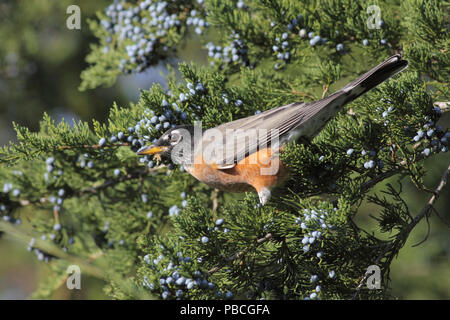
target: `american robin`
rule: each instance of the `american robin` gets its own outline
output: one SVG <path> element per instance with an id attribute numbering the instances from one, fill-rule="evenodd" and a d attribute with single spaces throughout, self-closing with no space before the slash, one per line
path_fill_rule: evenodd
<path id="1" fill-rule="evenodd" d="M 166 131 L 153 145 L 144 147 L 138 150 L 138 155 L 170 154 L 174 162 L 182 164 L 189 173 L 199 180 L 215 188 L 226 191 L 237 192 L 248 191 L 255 189 L 258 193 L 260 202 L 263 206 L 269 199 L 273 188 L 283 182 L 288 174 L 288 170 L 279 157 L 279 150 L 285 143 L 304 139 L 309 141 L 320 132 L 327 122 L 335 116 L 345 105 L 407 67 L 408 62 L 402 59 L 400 55 L 394 55 L 343 88 L 323 99 L 307 103 L 295 102 L 281 107 L 273 108 L 258 114 L 226 123 L 214 128 L 206 130 L 198 130 L 191 126 L 177 126 Z"/>

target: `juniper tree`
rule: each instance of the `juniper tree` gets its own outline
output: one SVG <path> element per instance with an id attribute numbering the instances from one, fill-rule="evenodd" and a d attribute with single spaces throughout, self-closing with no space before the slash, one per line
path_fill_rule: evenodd
<path id="1" fill-rule="evenodd" d="M 37 291 L 33 297 L 48 297 L 67 277 L 66 269 L 69 264 L 79 264 L 81 271 L 105 280 L 105 291 L 114 298 L 205 299 L 292 299 L 389 298 L 389 267 L 416 225 L 434 213 L 434 202 L 444 189 L 449 169 L 443 173 L 441 183 L 431 189 L 424 184 L 424 158 L 440 157 L 447 162 L 449 131 L 436 123 L 448 109 L 449 45 L 444 12 L 448 5 L 440 1 L 409 0 L 398 3 L 375 1 L 381 13 L 381 20 L 367 12 L 368 2 L 343 0 L 277 1 L 268 0 L 123 1 L 113 2 L 88 23 L 97 40 L 86 59 L 90 65 L 81 75 L 81 91 L 114 84 L 118 75 L 142 72 L 161 62 L 172 64 L 187 38 L 200 37 L 208 54 L 208 66 L 182 62 L 167 76 L 167 86 L 156 85 L 141 91 L 139 101 L 125 106 L 112 105 L 106 122 L 58 123 L 44 113 L 38 133 L 16 124 L 17 140 L 1 149 L 0 230 L 21 239 L 54 272 Z M 199 120 L 208 128 L 295 101 L 310 101 L 320 99 L 394 53 L 401 53 L 410 65 L 408 70 L 351 103 L 310 143 L 290 143 L 280 155 L 292 173 L 286 184 L 276 190 L 271 200 L 262 208 L 258 208 L 258 195 L 250 192 L 243 195 L 220 192 L 200 183 L 169 159 L 139 158 L 135 151 L 153 141 L 169 128 Z M 431 192 L 429 201 L 420 212 L 411 212 L 402 188 L 401 179 L 412 182 L 422 192 Z M 354 221 L 355 216 L 367 214 L 362 203 L 373 203 L 378 210 L 377 231 L 392 235 L 387 240 L 362 229 Z M 381 290 L 366 290 L 367 268 L 375 264 L 381 268 Z M 28 229 L 20 226 L 25 208 L 32 208 Z"/>

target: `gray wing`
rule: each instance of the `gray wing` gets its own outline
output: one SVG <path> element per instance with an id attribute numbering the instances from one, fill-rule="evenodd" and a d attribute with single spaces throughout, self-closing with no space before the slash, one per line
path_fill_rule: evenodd
<path id="1" fill-rule="evenodd" d="M 338 113 L 344 105 L 350 102 L 407 67 L 408 62 L 401 59 L 401 55 L 394 55 L 370 70 L 340 90 L 321 100 L 309 103 L 295 103 L 271 109 L 259 114 L 227 123 L 205 131 L 202 138 L 203 151 L 209 147 L 207 162 L 216 164 L 223 169 L 231 168 L 238 162 L 247 156 L 260 149 L 269 147 L 274 140 L 272 134 L 277 134 L 279 143 L 295 140 L 301 136 L 312 138 L 324 127 L 326 123 Z"/>
<path id="2" fill-rule="evenodd" d="M 261 148 L 269 147 L 273 138 L 273 134 L 278 133 L 279 138 L 292 129 L 301 125 L 306 115 L 307 118 L 309 109 L 305 103 L 293 103 L 280 107 L 271 109 L 256 115 L 226 123 L 214 128 L 206 130 L 203 135 L 203 142 L 204 151 L 207 147 L 211 147 L 205 151 L 209 152 L 208 162 L 218 164 L 219 168 L 226 169 L 231 168 L 239 161 Z M 219 148 L 214 150 L 214 145 Z M 223 146 L 222 150 L 219 146 Z M 216 151 L 213 153 L 208 151 Z"/>

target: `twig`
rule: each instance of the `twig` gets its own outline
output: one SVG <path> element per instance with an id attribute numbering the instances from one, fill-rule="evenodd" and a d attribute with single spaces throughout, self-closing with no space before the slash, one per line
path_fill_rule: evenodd
<path id="1" fill-rule="evenodd" d="M 296 95 L 306 97 L 312 100 L 316 100 L 314 99 L 316 98 L 304 92 L 299 92 L 294 89 L 292 89 L 292 93 Z"/>
<path id="2" fill-rule="evenodd" d="M 429 216 L 428 214 L 426 215 L 425 216 L 427 224 L 427 233 L 423 240 L 422 240 L 419 242 L 413 245 L 412 246 L 412 247 L 416 247 L 425 242 L 429 237 L 431 230 L 431 228 L 429 220 Z"/>
<path id="3" fill-rule="evenodd" d="M 231 262 L 240 258 L 250 251 L 251 247 L 253 246 L 250 246 L 245 249 L 237 252 L 227 258 L 226 257 L 226 262 L 220 266 L 215 267 L 209 270 L 208 273 L 210 275 L 218 271 L 224 267 L 227 262 Z M 254 244 L 254 246 L 257 246 L 269 240 L 273 237 L 271 233 L 267 233 L 264 237 L 257 240 Z"/>
<path id="4" fill-rule="evenodd" d="M 432 209 L 435 213 L 438 218 L 449 228 L 450 228 L 450 223 L 448 222 L 442 217 L 440 215 L 434 206 Z"/>
<path id="5" fill-rule="evenodd" d="M 391 170 L 384 172 L 368 181 L 363 183 L 361 186 L 361 188 L 362 192 L 364 192 L 372 187 L 378 183 L 398 173 L 396 170 Z"/>
<path id="6" fill-rule="evenodd" d="M 215 213 L 217 212 L 218 204 L 218 198 L 219 190 L 216 188 L 215 187 L 213 194 L 213 212 Z"/>
<path id="7" fill-rule="evenodd" d="M 426 216 L 433 207 L 434 203 L 437 199 L 438 198 L 441 191 L 447 183 L 448 175 L 450 171 L 450 164 L 443 175 L 437 188 L 434 190 L 433 195 L 425 206 L 421 211 L 415 218 L 412 223 L 411 222 L 408 226 L 408 230 L 410 230 L 415 227 L 416 224 L 425 216 Z"/>
<path id="8" fill-rule="evenodd" d="M 106 145 L 102 145 L 102 146 L 98 144 L 90 145 L 78 145 L 72 146 L 68 145 L 58 146 L 58 149 L 62 150 L 73 149 L 83 148 L 86 149 L 98 149 L 106 147 L 117 148 L 115 147 L 128 146 L 131 144 L 125 142 L 125 143 L 116 144 Z"/>
<path id="9" fill-rule="evenodd" d="M 325 98 L 326 94 L 327 93 L 329 88 L 329 84 L 327 84 L 323 86 L 323 90 L 322 99 Z"/>
<path id="10" fill-rule="evenodd" d="M 164 167 L 165 167 L 165 165 L 161 165 L 159 166 L 151 169 L 147 169 L 147 168 L 143 170 L 133 172 L 121 177 L 117 178 L 112 178 L 108 180 L 102 184 L 78 191 L 76 194 L 78 196 L 82 196 L 85 194 L 90 193 L 94 193 L 98 192 L 118 183 L 124 182 L 130 180 L 142 177 L 143 175 L 147 175 L 148 173 L 153 172 Z"/>
<path id="11" fill-rule="evenodd" d="M 55 221 L 55 225 L 60 223 L 59 214 L 58 210 L 53 209 L 53 212 Z"/>
<path id="12" fill-rule="evenodd" d="M 108 180 L 102 184 L 93 186 L 88 188 L 77 191 L 74 194 L 74 196 L 80 197 L 87 194 L 92 193 L 94 194 L 100 191 L 117 184 L 123 182 L 134 179 L 140 178 L 150 173 L 155 172 L 160 169 L 166 167 L 165 165 L 161 165 L 150 169 L 145 169 L 140 171 L 136 171 L 128 174 L 119 178 L 112 178 Z M 20 199 L 19 202 L 20 206 L 24 207 L 33 204 L 39 203 L 43 204 L 49 202 L 49 198 L 43 197 L 36 200 Z M 56 215 L 54 219 L 57 219 Z"/>
<path id="13" fill-rule="evenodd" d="M 438 198 L 440 193 L 446 184 L 450 170 L 450 164 L 443 175 L 437 188 L 434 190 L 433 195 L 428 202 L 416 217 L 405 227 L 397 234 L 395 241 L 392 241 L 386 244 L 386 247 L 373 263 L 374 265 L 378 265 L 381 260 L 392 248 L 397 246 L 401 241 L 406 242 L 406 240 L 412 230 L 424 217 L 428 216 L 430 210 L 434 209 L 434 203 Z M 369 274 L 365 274 L 362 278 L 358 286 L 352 299 L 356 298 L 364 282 L 367 278 Z"/>
<path id="14" fill-rule="evenodd" d="M 364 191 L 369 189 L 373 186 L 382 181 L 398 173 L 400 173 L 399 172 L 393 169 L 392 169 L 381 174 L 366 182 L 361 185 L 361 189 Z M 402 160 L 398 165 L 402 167 L 408 170 L 407 166 L 408 162 L 407 160 Z M 424 157 L 421 155 L 417 155 L 415 159 L 420 160 Z M 410 157 L 409 161 L 413 161 Z M 398 166 L 397 167 L 394 169 L 398 169 Z"/>

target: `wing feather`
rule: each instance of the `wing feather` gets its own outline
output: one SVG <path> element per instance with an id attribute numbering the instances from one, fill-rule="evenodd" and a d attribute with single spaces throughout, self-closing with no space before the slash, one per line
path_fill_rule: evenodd
<path id="1" fill-rule="evenodd" d="M 280 144 L 303 135 L 312 138 L 322 129 L 325 124 L 339 112 L 346 103 L 350 102 L 407 67 L 407 61 L 401 59 L 401 55 L 395 55 L 373 68 L 340 90 L 321 100 L 309 103 L 293 103 L 268 110 L 256 115 L 233 121 L 205 131 L 218 130 L 222 140 L 222 146 L 227 146 L 209 158 L 211 162 L 217 164 L 219 168 L 228 169 L 247 156 L 260 149 L 269 147 L 273 138 L 271 130 L 278 134 Z M 256 129 L 257 139 L 246 139 L 246 134 L 251 132 Z M 219 143 L 203 138 L 203 146 L 212 143 Z M 235 143 L 243 138 L 242 133 L 245 138 L 245 143 Z M 302 125 L 308 122 L 308 127 Z"/>

